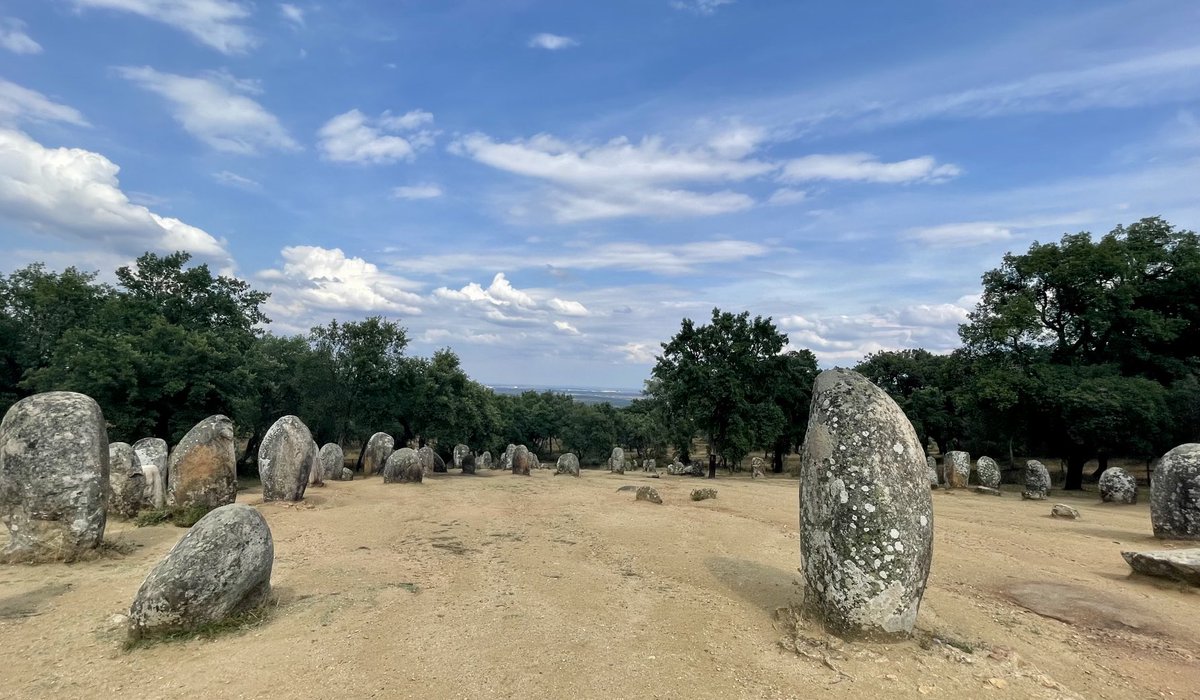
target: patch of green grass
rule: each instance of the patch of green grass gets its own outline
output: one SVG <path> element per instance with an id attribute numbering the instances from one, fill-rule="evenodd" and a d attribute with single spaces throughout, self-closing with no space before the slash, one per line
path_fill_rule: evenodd
<path id="1" fill-rule="evenodd" d="M 191 527 L 213 509 L 205 504 L 192 504 L 185 506 L 168 506 L 163 508 L 140 512 L 134 519 L 134 524 L 138 527 L 154 526 L 168 522 L 180 527 Z"/>
<path id="2" fill-rule="evenodd" d="M 692 501 L 699 501 L 716 498 L 717 496 L 717 490 L 710 488 L 703 488 L 699 489 L 696 489 L 692 491 L 690 496 Z"/>
<path id="3" fill-rule="evenodd" d="M 279 603 L 273 599 L 265 605 L 257 609 L 217 621 L 207 623 L 185 630 L 181 630 L 163 634 L 127 637 L 122 646 L 124 652 L 164 643 L 187 641 L 195 639 L 209 640 L 223 635 L 243 633 L 261 625 L 270 618 Z"/>

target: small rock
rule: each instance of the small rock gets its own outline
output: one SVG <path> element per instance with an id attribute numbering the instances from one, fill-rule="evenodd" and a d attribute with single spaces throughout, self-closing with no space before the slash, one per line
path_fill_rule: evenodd
<path id="1" fill-rule="evenodd" d="M 638 488 L 637 488 L 635 500 L 640 501 L 647 501 L 658 504 L 662 504 L 662 500 L 659 494 L 654 488 L 647 486 L 643 486 Z"/>
<path id="2" fill-rule="evenodd" d="M 109 445 L 109 512 L 127 519 L 136 516 L 145 501 L 146 477 L 142 469 L 137 463 L 135 452 L 132 446 L 123 442 L 114 442 Z"/>
<path id="3" fill-rule="evenodd" d="M 616 489 L 617 492 L 622 492 L 635 491 L 638 487 L 631 485 L 624 485 Z"/>
<path id="4" fill-rule="evenodd" d="M 1172 579 L 1200 586 L 1200 548 L 1139 552 L 1123 551 L 1122 556 L 1135 572 L 1146 575 Z"/>
<path id="5" fill-rule="evenodd" d="M 989 678 L 987 681 L 989 685 L 998 689 L 1004 689 L 1008 687 L 1008 683 L 1005 679 L 999 678 Z"/>
<path id="6" fill-rule="evenodd" d="M 1002 491 L 996 488 L 984 486 L 976 486 L 974 489 L 976 493 L 985 495 L 998 496 L 1002 496 Z"/>
<path id="7" fill-rule="evenodd" d="M 1045 500 L 1047 497 L 1047 493 L 1043 491 L 1031 491 L 1027 490 L 1022 492 L 1022 499 L 1027 500 Z"/>
<path id="8" fill-rule="evenodd" d="M 1065 504 L 1056 504 L 1052 507 L 1051 516 L 1075 520 L 1081 518 L 1079 511 L 1073 507 Z"/>

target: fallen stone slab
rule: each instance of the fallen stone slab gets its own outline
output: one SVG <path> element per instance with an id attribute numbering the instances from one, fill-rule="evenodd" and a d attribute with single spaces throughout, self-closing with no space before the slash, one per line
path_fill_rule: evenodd
<path id="1" fill-rule="evenodd" d="M 983 486 L 977 486 L 973 488 L 977 494 L 996 496 L 1002 496 L 1002 491 L 996 488 L 989 487 Z"/>
<path id="2" fill-rule="evenodd" d="M 1174 550 L 1162 550 L 1142 552 L 1123 551 L 1122 556 L 1135 572 L 1146 575 L 1172 579 L 1200 586 L 1200 548 Z"/>
<path id="3" fill-rule="evenodd" d="M 1055 504 L 1052 508 L 1051 513 L 1052 517 L 1076 520 L 1081 517 L 1079 511 L 1073 507 L 1065 504 Z"/>

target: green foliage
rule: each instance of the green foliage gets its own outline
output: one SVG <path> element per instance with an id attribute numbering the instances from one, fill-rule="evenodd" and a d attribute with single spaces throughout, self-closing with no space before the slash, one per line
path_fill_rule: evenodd
<path id="1" fill-rule="evenodd" d="M 138 513 L 134 520 L 135 526 L 140 527 L 154 526 L 169 522 L 175 526 L 189 528 L 210 512 L 213 509 L 203 504 L 193 504 L 186 506 L 167 506 L 162 508 L 142 511 Z"/>

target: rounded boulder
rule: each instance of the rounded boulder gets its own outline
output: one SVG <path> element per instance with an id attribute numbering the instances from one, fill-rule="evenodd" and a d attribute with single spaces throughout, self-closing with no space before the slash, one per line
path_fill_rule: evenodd
<path id="1" fill-rule="evenodd" d="M 1001 474 L 999 466 L 993 458 L 986 456 L 981 456 L 978 460 L 975 468 L 979 484 L 985 487 L 994 489 L 999 486 L 1001 478 Z"/>
<path id="2" fill-rule="evenodd" d="M 202 505 L 211 509 L 233 503 L 236 498 L 236 459 L 233 422 L 225 415 L 214 415 L 203 420 L 190 430 L 169 455 L 167 480 L 167 505 L 184 507 Z"/>
<path id="3" fill-rule="evenodd" d="M 1102 502 L 1109 502 L 1121 504 L 1136 504 L 1138 499 L 1138 484 L 1136 478 L 1120 467 L 1112 467 L 1107 469 L 1101 474 L 1098 485 Z"/>
<path id="4" fill-rule="evenodd" d="M 277 420 L 264 435 L 258 451 L 258 469 L 263 488 L 263 501 L 300 501 L 303 497 L 315 464 L 317 449 L 308 427 L 297 416 L 287 415 Z"/>
<path id="5" fill-rule="evenodd" d="M 563 453 L 558 459 L 556 465 L 556 474 L 562 474 L 580 477 L 580 466 L 578 457 L 572 453 Z"/>
<path id="6" fill-rule="evenodd" d="M 406 447 L 395 451 L 389 456 L 383 470 L 383 479 L 385 483 L 421 483 L 425 472 L 419 460 L 417 451 Z"/>
<path id="7" fill-rule="evenodd" d="M 1200 443 L 1188 443 L 1176 447 L 1164 455 L 1151 477 L 1151 520 L 1155 537 L 1162 539 L 1200 539 Z"/>
<path id="8" fill-rule="evenodd" d="M 361 462 L 363 476 L 369 476 L 383 470 L 386 463 L 394 450 L 395 442 L 393 437 L 383 432 L 377 432 L 371 436 L 363 450 Z"/>

